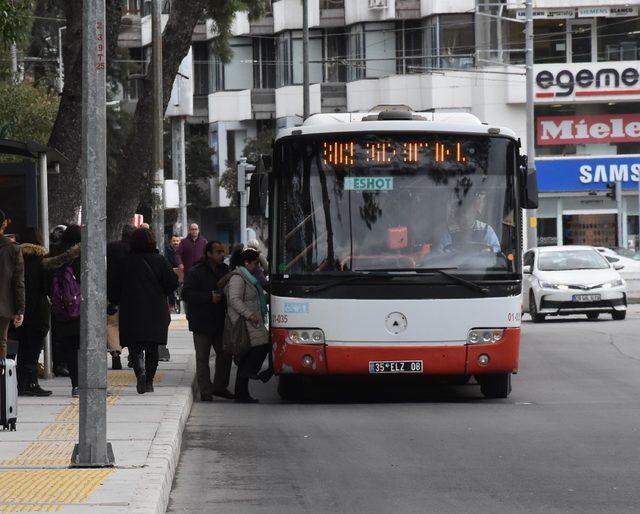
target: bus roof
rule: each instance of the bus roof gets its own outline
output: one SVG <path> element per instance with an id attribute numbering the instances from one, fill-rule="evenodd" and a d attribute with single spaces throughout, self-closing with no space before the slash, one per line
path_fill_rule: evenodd
<path id="1" fill-rule="evenodd" d="M 441 112 L 435 113 L 405 112 L 401 119 L 394 119 L 388 110 L 386 116 L 384 112 L 333 113 L 313 114 L 300 126 L 286 128 L 279 130 L 276 139 L 292 135 L 301 135 L 335 133 L 364 132 L 378 132 L 383 131 L 402 132 L 455 133 L 481 135 L 501 135 L 517 139 L 515 132 L 508 128 L 491 126 L 483 123 L 473 114 L 458 112 Z"/>

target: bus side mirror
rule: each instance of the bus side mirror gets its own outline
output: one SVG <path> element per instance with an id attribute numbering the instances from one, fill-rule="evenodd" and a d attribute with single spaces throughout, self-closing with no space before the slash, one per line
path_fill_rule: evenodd
<path id="1" fill-rule="evenodd" d="M 531 274 L 531 266 L 529 265 L 524 265 L 522 269 L 523 274 Z"/>
<path id="2" fill-rule="evenodd" d="M 268 186 L 269 179 L 267 173 L 253 173 L 251 177 L 250 186 L 250 192 L 248 209 L 248 213 L 251 215 L 265 217 L 267 212 Z"/>
<path id="3" fill-rule="evenodd" d="M 522 180 L 521 197 L 521 206 L 525 209 L 536 209 L 538 206 L 538 186 L 537 175 L 535 169 L 530 169 L 528 165 L 528 156 L 520 156 L 520 167 Z"/>

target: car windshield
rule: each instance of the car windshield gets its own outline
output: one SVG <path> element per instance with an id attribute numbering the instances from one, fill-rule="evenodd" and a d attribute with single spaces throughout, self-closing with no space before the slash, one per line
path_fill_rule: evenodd
<path id="1" fill-rule="evenodd" d="M 277 174 L 277 272 L 295 274 L 381 270 L 389 272 L 439 267 L 455 267 L 460 273 L 487 273 L 513 271 L 518 250 L 517 231 L 518 216 L 515 207 L 515 143 L 509 139 L 466 135 L 396 134 L 305 136 L 289 138 L 276 146 L 274 170 Z"/>
<path id="2" fill-rule="evenodd" d="M 601 254 L 594 250 L 584 249 L 580 250 L 545 251 L 539 253 L 538 268 L 542 271 L 558 271 L 590 269 L 605 269 L 610 267 L 607 261 Z"/>

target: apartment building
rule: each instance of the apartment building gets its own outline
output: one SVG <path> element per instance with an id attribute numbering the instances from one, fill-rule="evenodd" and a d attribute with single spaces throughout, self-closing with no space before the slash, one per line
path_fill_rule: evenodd
<path id="1" fill-rule="evenodd" d="M 536 141 L 541 192 L 538 226 L 541 243 L 628 245 L 638 239 L 638 182 L 640 175 L 640 20 L 637 6 L 614 0 L 534 0 Z M 459 110 L 473 113 L 487 123 L 508 126 L 518 132 L 525 144 L 524 5 L 484 0 L 308 0 L 310 39 L 310 113 L 364 111 L 381 104 L 403 104 L 424 112 Z M 275 0 L 267 17 L 250 22 L 245 12 L 237 14 L 232 30 L 233 59 L 224 64 L 214 55 L 215 25 L 209 20 L 202 20 L 193 34 L 193 113 L 187 120 L 207 132 L 214 154 L 212 165 L 219 178 L 228 162 L 238 159 L 247 140 L 264 130 L 296 125 L 302 122 L 302 0 Z M 139 0 L 133 0 L 131 37 L 121 37 L 121 44 L 130 46 L 131 55 L 145 58 L 150 40 L 150 20 Z M 605 194 L 610 181 L 621 182 L 623 239 L 615 240 L 616 204 Z M 212 184 L 211 198 L 213 208 L 230 205 L 225 191 Z M 135 101 L 135 80 L 126 93 Z"/>

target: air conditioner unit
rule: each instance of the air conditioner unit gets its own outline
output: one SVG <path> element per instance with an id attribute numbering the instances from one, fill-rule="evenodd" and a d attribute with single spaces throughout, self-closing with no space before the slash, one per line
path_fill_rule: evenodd
<path id="1" fill-rule="evenodd" d="M 388 0 L 368 0 L 369 4 L 369 9 L 384 9 L 388 7 Z"/>

